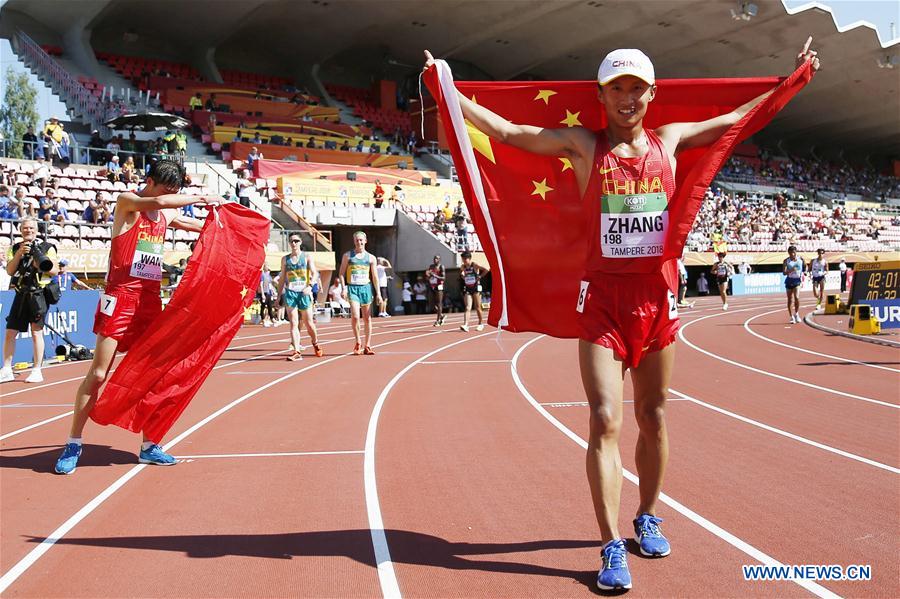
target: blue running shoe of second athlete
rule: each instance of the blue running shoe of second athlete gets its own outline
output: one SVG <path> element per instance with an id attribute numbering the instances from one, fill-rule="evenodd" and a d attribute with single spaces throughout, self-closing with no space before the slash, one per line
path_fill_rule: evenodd
<path id="1" fill-rule="evenodd" d="M 659 525 L 663 520 L 652 515 L 644 513 L 633 521 L 635 533 L 635 541 L 639 544 L 641 553 L 646 556 L 651 557 L 663 557 L 669 555 L 671 551 L 670 544 L 660 530 Z"/>
<path id="2" fill-rule="evenodd" d="M 78 460 L 82 452 L 82 448 L 81 444 L 75 443 L 68 443 L 61 454 L 56 463 L 54 471 L 58 474 L 70 474 L 76 470 Z"/>
<path id="3" fill-rule="evenodd" d="M 176 464 L 176 459 L 169 454 L 165 453 L 159 445 L 155 444 L 146 449 L 141 449 L 139 456 L 139 462 L 143 464 L 149 464 L 167 466 Z"/>
<path id="4" fill-rule="evenodd" d="M 627 552 L 624 539 L 617 539 L 606 544 L 602 551 L 602 565 L 598 575 L 596 583 L 598 588 L 607 591 L 632 589 L 632 582 L 626 559 Z"/>

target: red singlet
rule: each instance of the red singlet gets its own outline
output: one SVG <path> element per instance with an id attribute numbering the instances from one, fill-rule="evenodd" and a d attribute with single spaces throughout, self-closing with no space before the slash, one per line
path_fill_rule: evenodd
<path id="1" fill-rule="evenodd" d="M 664 245 L 669 224 L 668 201 L 674 196 L 675 186 L 674 174 L 663 144 L 653 131 L 645 130 L 649 146 L 648 152 L 641 157 L 623 158 L 612 153 L 605 133 L 598 134 L 592 171 L 584 198 L 590 225 L 589 251 L 586 257 L 585 275 L 577 305 L 582 339 L 611 348 L 628 367 L 637 367 L 645 353 L 658 351 L 673 341 L 678 328 L 678 316 L 674 296 L 663 275 L 664 269 L 675 269 L 675 260 L 663 260 Z"/>
<path id="2" fill-rule="evenodd" d="M 128 231 L 113 238 L 111 244 L 106 289 L 101 295 L 95 316 L 94 333 L 118 340 L 118 351 L 127 351 L 133 342 L 145 332 L 161 312 L 160 287 L 165 233 L 167 224 L 164 215 L 159 211 L 158 221 L 151 220 L 143 213 L 139 213 L 136 222 Z"/>

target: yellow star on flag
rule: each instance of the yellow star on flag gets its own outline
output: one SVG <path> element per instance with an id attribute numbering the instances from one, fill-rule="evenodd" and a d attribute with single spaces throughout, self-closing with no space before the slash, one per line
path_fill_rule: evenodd
<path id="1" fill-rule="evenodd" d="M 546 200 L 546 193 L 554 190 L 546 184 L 546 177 L 541 181 L 532 181 L 535 189 L 530 195 L 540 195 L 542 200 Z"/>
<path id="2" fill-rule="evenodd" d="M 465 122 L 469 138 L 474 150 L 480 153 L 493 163 L 496 164 L 490 139 L 487 135 L 476 128 L 470 121 L 466 120 Z M 471 98 L 473 103 L 477 104 L 477 100 L 475 94 Z"/>
<path id="3" fill-rule="evenodd" d="M 571 162 L 570 159 L 566 158 L 559 158 L 563 166 L 562 168 L 562 172 L 565 172 L 567 170 L 574 170 Z"/>
<path id="4" fill-rule="evenodd" d="M 240 293 L 242 299 L 244 299 L 246 295 L 248 292 L 248 288 L 245 286 L 244 286 Z"/>
<path id="5" fill-rule="evenodd" d="M 549 98 L 552 96 L 557 94 L 557 92 L 550 90 L 545 90 L 541 89 L 538 93 L 533 99 L 534 101 L 541 100 L 545 101 L 545 105 L 549 105 Z"/>
<path id="6" fill-rule="evenodd" d="M 570 112 L 567 108 L 566 113 L 566 117 L 559 124 L 564 124 L 570 127 L 583 125 L 578 118 L 580 115 L 580 111 L 575 113 Z"/>

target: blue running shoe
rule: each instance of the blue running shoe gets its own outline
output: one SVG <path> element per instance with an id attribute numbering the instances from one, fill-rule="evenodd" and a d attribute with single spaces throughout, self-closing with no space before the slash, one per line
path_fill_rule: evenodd
<path id="1" fill-rule="evenodd" d="M 165 466 L 174 465 L 176 464 L 176 459 L 172 456 L 164 452 L 162 448 L 159 445 L 155 444 L 146 449 L 141 449 L 139 456 L 139 462 L 143 464 L 149 464 Z"/>
<path id="2" fill-rule="evenodd" d="M 58 474 L 70 474 L 76 470 L 78 460 L 82 452 L 82 445 L 77 443 L 68 443 L 61 454 L 56 463 L 54 471 Z"/>
<path id="3" fill-rule="evenodd" d="M 659 525 L 663 520 L 649 514 L 644 513 L 633 521 L 635 533 L 635 541 L 639 544 L 641 553 L 645 556 L 652 557 L 663 557 L 669 555 L 671 550 L 669 542 L 661 532 Z"/>
<path id="4" fill-rule="evenodd" d="M 632 582 L 626 559 L 627 554 L 624 539 L 617 539 L 606 544 L 602 551 L 602 566 L 598 574 L 596 585 L 599 589 L 608 591 L 630 589 L 632 588 Z"/>

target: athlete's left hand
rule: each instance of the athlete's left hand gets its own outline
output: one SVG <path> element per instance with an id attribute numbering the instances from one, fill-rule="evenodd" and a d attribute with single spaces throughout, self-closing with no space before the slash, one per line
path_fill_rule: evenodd
<path id="1" fill-rule="evenodd" d="M 797 56 L 796 61 L 796 67 L 798 68 L 808 60 L 811 60 L 813 70 L 816 71 L 820 68 L 820 61 L 817 56 L 817 52 L 810 50 L 810 48 L 813 38 L 809 36 L 800 52 Z"/>
<path id="2" fill-rule="evenodd" d="M 199 196 L 196 203 L 203 205 L 221 205 L 227 202 L 225 199 L 219 196 Z"/>

